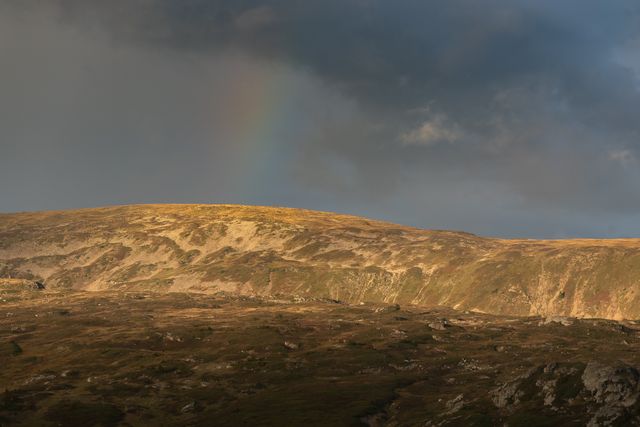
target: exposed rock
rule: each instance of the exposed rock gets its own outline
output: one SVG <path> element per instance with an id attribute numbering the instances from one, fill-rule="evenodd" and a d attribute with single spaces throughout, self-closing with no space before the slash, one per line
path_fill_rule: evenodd
<path id="1" fill-rule="evenodd" d="M 395 304 L 393 305 L 382 307 L 378 307 L 374 309 L 374 312 L 379 313 L 390 313 L 399 311 L 401 308 L 399 304 Z"/>
<path id="2" fill-rule="evenodd" d="M 166 332 L 163 337 L 164 342 L 165 341 L 174 342 L 182 342 L 183 340 L 180 336 L 174 335 L 170 332 Z"/>
<path id="3" fill-rule="evenodd" d="M 446 415 L 450 415 L 455 413 L 459 411 L 463 408 L 464 404 L 464 399 L 463 401 L 464 396 L 463 394 L 459 394 L 459 395 L 452 399 L 446 402 L 445 405 L 448 411 L 444 414 Z"/>
<path id="4" fill-rule="evenodd" d="M 488 366 L 483 366 L 479 364 L 477 360 L 462 358 L 458 364 L 458 366 L 468 371 L 477 371 L 481 370 L 488 369 Z"/>
<path id="5" fill-rule="evenodd" d="M 571 318 L 563 316 L 549 316 L 539 322 L 539 326 L 546 325 L 547 325 L 555 323 L 560 324 L 563 326 L 569 326 L 573 324 L 575 322 Z"/>
<path id="6" fill-rule="evenodd" d="M 403 339 L 407 337 L 407 333 L 406 332 L 402 330 L 395 329 L 391 332 L 390 336 L 397 339 Z"/>
<path id="7" fill-rule="evenodd" d="M 299 349 L 299 344 L 292 342 L 288 341 L 284 341 L 283 346 L 290 350 L 295 350 Z"/>
<path id="8" fill-rule="evenodd" d="M 588 422 L 586 427 L 598 427 L 611 426 L 617 421 L 625 415 L 624 409 L 620 407 L 610 406 L 605 405 L 599 408 Z M 638 422 L 629 425 L 638 425 Z M 618 424 L 619 425 L 625 425 L 623 424 Z"/>
<path id="9" fill-rule="evenodd" d="M 24 385 L 28 385 L 36 383 L 47 382 L 56 378 L 56 376 L 52 374 L 40 374 L 31 377 L 24 381 Z"/>
<path id="10" fill-rule="evenodd" d="M 523 378 L 528 378 L 528 373 L 524 377 L 520 377 L 515 380 L 502 385 L 491 393 L 491 399 L 497 408 L 506 408 L 520 404 L 520 398 L 525 394 L 521 389 L 521 382 Z"/>
<path id="11" fill-rule="evenodd" d="M 579 364 L 565 364 L 552 363 L 531 369 L 514 380 L 506 383 L 492 392 L 492 400 L 497 407 L 511 409 L 520 404 L 522 400 L 539 400 L 543 406 L 553 406 L 559 400 L 566 400 L 574 398 L 580 391 L 579 378 L 583 365 Z M 559 390 L 558 384 L 562 384 L 563 389 Z"/>
<path id="12" fill-rule="evenodd" d="M 603 365 L 597 362 L 590 362 L 586 367 L 581 378 L 585 387 L 592 395 L 596 402 L 614 406 L 629 407 L 634 405 L 638 402 L 640 373 L 635 368 L 622 364 L 615 366 L 609 366 Z"/>
<path id="13" fill-rule="evenodd" d="M 552 363 L 532 369 L 523 375 L 499 387 L 492 392 L 492 400 L 495 406 L 511 414 L 524 402 L 535 402 L 555 410 L 571 407 L 579 397 L 585 413 L 592 414 L 588 425 L 593 427 L 613 425 L 624 420 L 639 420 L 631 418 L 640 408 L 639 402 L 640 390 L 640 373 L 633 367 L 623 364 L 611 366 L 595 362 L 591 362 L 585 366 L 584 364 Z"/>
<path id="14" fill-rule="evenodd" d="M 451 326 L 448 320 L 447 319 L 443 319 L 441 320 L 428 323 L 428 325 L 431 329 L 438 330 L 444 330 Z"/>
<path id="15" fill-rule="evenodd" d="M 196 409 L 196 402 L 194 401 L 192 401 L 181 408 L 181 412 L 183 413 L 187 413 L 194 412 Z"/>

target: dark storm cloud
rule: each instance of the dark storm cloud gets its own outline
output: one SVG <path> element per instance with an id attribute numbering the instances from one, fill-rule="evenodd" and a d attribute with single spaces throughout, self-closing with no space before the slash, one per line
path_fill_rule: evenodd
<path id="1" fill-rule="evenodd" d="M 218 0 L 58 1 L 8 1 L 0 7 L 5 23 L 4 35 L 13 41 L 0 42 L 14 70 L 0 73 L 6 95 L 0 103 L 7 122 L 2 137 L 12 163 L 43 152 L 64 172 L 49 193 L 53 199 L 86 174 L 96 173 L 95 181 L 78 195 L 64 195 L 65 204 L 75 205 L 155 199 L 275 203 L 354 212 L 427 227 L 460 228 L 486 234 L 542 236 L 637 234 L 640 208 L 640 94 L 638 90 L 640 11 L 636 1 L 396 1 L 350 0 L 309 2 Z M 238 147 L 236 126 L 227 131 L 223 104 L 210 106 L 210 100 L 239 70 L 252 69 L 257 76 L 274 74 L 274 68 L 290 82 L 295 106 L 289 112 L 292 129 L 265 142 L 272 165 L 256 176 L 256 184 L 244 183 L 240 173 L 247 163 Z M 25 178 L 22 185 L 0 186 L 18 201 L 2 200 L 2 209 L 62 207 L 50 201 L 40 203 L 26 195 L 38 180 Z M 65 87 L 76 97 L 50 109 L 33 103 L 65 98 Z M 6 176 L 16 168 L 0 160 Z M 53 66 L 54 76 L 41 70 Z M 123 173 L 111 174 L 115 164 Z M 143 110 L 147 125 L 138 120 Z M 75 114 L 83 123 L 68 120 Z M 87 171 L 74 162 L 85 162 Z M 86 92 L 76 89 L 83 82 Z"/>

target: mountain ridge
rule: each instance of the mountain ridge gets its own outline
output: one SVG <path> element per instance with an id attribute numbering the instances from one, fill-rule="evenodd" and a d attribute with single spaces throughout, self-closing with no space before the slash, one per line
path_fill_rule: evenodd
<path id="1" fill-rule="evenodd" d="M 115 206 L 64 211 L 25 212 L 0 214 L 0 277 L 43 281 L 50 289 L 103 290 L 137 290 L 211 292 L 263 295 L 280 294 L 331 298 L 350 303 L 371 302 L 445 306 L 494 314 L 617 318 L 640 318 L 640 239 L 510 239 L 482 237 L 462 231 L 427 230 L 349 215 L 293 208 L 238 205 L 149 204 Z"/>

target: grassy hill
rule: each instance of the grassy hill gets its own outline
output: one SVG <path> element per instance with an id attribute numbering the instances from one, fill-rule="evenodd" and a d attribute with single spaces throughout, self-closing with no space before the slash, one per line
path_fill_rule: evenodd
<path id="1" fill-rule="evenodd" d="M 221 291 L 249 295 L 279 295 L 329 298 L 351 303 L 370 302 L 446 306 L 461 310 L 473 310 L 492 314 L 597 317 L 617 319 L 640 317 L 640 239 L 598 240 L 511 240 L 482 238 L 468 233 L 424 230 L 351 216 L 296 209 L 222 205 L 140 205 L 68 211 L 9 214 L 0 214 L 0 279 L 16 278 L 44 282 L 47 288 L 70 288 L 84 290 L 184 291 L 214 293 Z"/>

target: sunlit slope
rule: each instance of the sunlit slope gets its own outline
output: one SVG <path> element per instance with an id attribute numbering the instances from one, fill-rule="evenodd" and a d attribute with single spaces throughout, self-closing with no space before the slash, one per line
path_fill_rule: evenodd
<path id="1" fill-rule="evenodd" d="M 639 318 L 640 240 L 575 240 L 551 241 L 485 239 L 466 233 L 422 230 L 350 216 L 295 209 L 220 205 L 142 205 L 70 211 L 0 215 L 0 278 L 19 278 L 41 280 L 50 288 L 60 287 L 91 290 L 112 289 L 149 289 L 161 291 L 235 292 L 245 294 L 278 294 L 332 298 L 353 303 L 364 301 L 440 305 L 499 314 L 527 315 L 531 314 L 585 316 L 613 318 Z"/>

